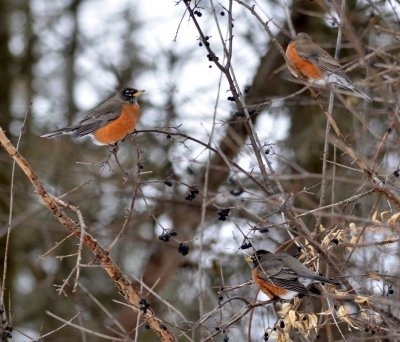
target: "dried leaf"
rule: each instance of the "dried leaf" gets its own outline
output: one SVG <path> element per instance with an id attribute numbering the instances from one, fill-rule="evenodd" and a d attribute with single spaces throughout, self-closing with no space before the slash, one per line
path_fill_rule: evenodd
<path id="1" fill-rule="evenodd" d="M 298 320 L 296 312 L 294 310 L 290 310 L 288 314 L 288 325 L 292 326 L 290 327 L 295 327 L 296 325 L 297 320 Z"/>
<path id="2" fill-rule="evenodd" d="M 357 304 L 368 304 L 369 300 L 369 298 L 365 296 L 356 296 L 354 300 Z"/>
<path id="3" fill-rule="evenodd" d="M 311 329 L 315 329 L 316 335 L 317 333 L 318 318 L 316 314 L 311 313 L 309 314 L 308 315 L 308 325 L 309 329 L 310 329 L 308 333 L 311 332 Z M 333 310 L 333 305 L 332 308 Z"/>
<path id="4" fill-rule="evenodd" d="M 359 236 L 353 236 L 350 241 L 350 242 L 354 244 L 361 243 L 362 243 L 364 239 L 363 240 L 363 236 L 357 235 Z"/>
<path id="5" fill-rule="evenodd" d="M 325 236 L 321 243 L 321 244 L 323 247 L 327 247 L 330 243 L 331 241 L 330 234 L 329 234 Z"/>
<path id="6" fill-rule="evenodd" d="M 345 322 L 350 326 L 355 329 L 358 329 L 358 327 L 354 325 L 349 315 L 351 309 L 350 306 L 346 305 L 342 305 L 344 306 L 340 306 L 337 312 L 338 317 Z"/>
<path id="7" fill-rule="evenodd" d="M 370 316 L 367 312 L 363 311 L 361 311 L 360 315 L 363 320 L 368 321 L 370 320 Z"/>
<path id="8" fill-rule="evenodd" d="M 278 335 L 276 341 L 279 342 L 290 342 L 290 337 L 288 333 L 289 332 L 282 331 L 278 331 Z"/>
<path id="9" fill-rule="evenodd" d="M 277 311 L 278 316 L 281 318 L 283 318 L 287 316 L 289 312 L 293 307 L 292 304 L 288 303 L 283 303 L 279 311 Z"/>
<path id="10" fill-rule="evenodd" d="M 388 220 L 388 224 L 394 225 L 395 224 L 396 224 L 400 216 L 400 212 L 397 213 L 391 216 Z"/>
<path id="11" fill-rule="evenodd" d="M 378 213 L 376 209 L 374 212 L 375 213 L 373 213 L 371 218 L 372 222 L 377 223 L 375 224 L 380 224 L 380 223 L 377 219 L 377 215 Z"/>
<path id="12" fill-rule="evenodd" d="M 320 315 L 331 315 L 334 311 L 334 306 L 331 306 L 325 311 L 317 314 Z"/>
<path id="13" fill-rule="evenodd" d="M 316 254 L 315 253 L 314 247 L 308 243 L 306 243 L 306 246 L 308 250 L 308 253 L 307 253 L 310 257 L 314 258 L 312 257 L 315 257 Z"/>

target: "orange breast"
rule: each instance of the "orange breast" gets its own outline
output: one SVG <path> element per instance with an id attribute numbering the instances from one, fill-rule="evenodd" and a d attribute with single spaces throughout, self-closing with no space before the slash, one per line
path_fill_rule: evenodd
<path id="1" fill-rule="evenodd" d="M 311 63 L 300 57 L 297 53 L 294 42 L 291 42 L 286 49 L 286 53 L 287 57 L 291 62 L 297 69 L 290 66 L 288 66 L 291 73 L 296 77 L 298 77 L 298 70 L 307 80 L 318 79 L 323 76 L 323 71 Z"/>
<path id="2" fill-rule="evenodd" d="M 288 291 L 287 290 L 276 286 L 260 278 L 258 275 L 257 269 L 253 269 L 252 273 L 252 277 L 254 281 L 266 295 L 272 299 L 273 298 L 279 297 L 288 293 Z"/>
<path id="3" fill-rule="evenodd" d="M 124 104 L 122 108 L 120 116 L 115 120 L 111 122 L 105 126 L 99 129 L 94 133 L 94 137 L 99 143 L 106 144 L 112 144 L 123 139 L 128 134 L 133 132 L 135 128 L 136 124 L 139 119 L 140 115 L 140 108 L 138 104 Z"/>

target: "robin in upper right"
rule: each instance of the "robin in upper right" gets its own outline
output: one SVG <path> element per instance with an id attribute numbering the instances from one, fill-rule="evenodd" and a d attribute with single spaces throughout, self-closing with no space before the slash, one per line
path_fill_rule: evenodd
<path id="1" fill-rule="evenodd" d="M 85 113 L 82 119 L 74 125 L 62 128 L 41 136 L 50 139 L 65 134 L 70 134 L 74 138 L 79 138 L 88 135 L 92 136 L 96 143 L 101 144 L 115 144 L 134 131 L 140 116 L 140 108 L 137 99 L 145 90 L 137 90 L 133 88 L 124 88 L 116 94 L 91 110 Z"/>
<path id="2" fill-rule="evenodd" d="M 318 81 L 322 81 L 333 84 L 351 91 L 368 101 L 372 102 L 371 98 L 353 85 L 341 66 L 337 60 L 335 59 L 326 51 L 313 42 L 309 35 L 305 33 L 298 33 L 294 40 L 289 43 L 286 50 L 286 56 L 292 64 L 291 66 L 288 62 L 288 67 L 291 73 L 297 78 L 299 77 L 299 73 L 307 80 L 313 82 Z"/>
<path id="3" fill-rule="evenodd" d="M 288 253 L 282 252 L 273 254 L 265 250 L 257 250 L 252 256 L 244 259 L 253 263 L 252 277 L 254 281 L 266 295 L 272 299 L 278 298 L 288 300 L 290 300 L 297 296 L 312 295 L 319 295 L 322 293 L 312 284 L 320 282 L 341 285 L 337 281 L 318 275 L 310 270 L 299 261 Z"/>

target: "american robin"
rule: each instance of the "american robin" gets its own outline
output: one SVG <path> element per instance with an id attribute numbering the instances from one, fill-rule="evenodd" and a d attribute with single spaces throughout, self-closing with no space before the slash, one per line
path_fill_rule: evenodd
<path id="1" fill-rule="evenodd" d="M 272 299 L 277 298 L 288 300 L 300 295 L 320 295 L 320 291 L 312 284 L 320 282 L 338 285 L 341 284 L 333 280 L 320 276 L 311 271 L 299 261 L 287 253 L 284 252 L 273 254 L 265 250 L 257 250 L 252 256 L 245 259 L 247 261 L 253 263 L 252 277 L 254 281 L 266 295 Z"/>
<path id="2" fill-rule="evenodd" d="M 125 88 L 96 107 L 85 113 L 83 118 L 77 124 L 53 131 L 41 136 L 47 138 L 53 138 L 65 134 L 71 134 L 73 138 L 79 138 L 87 135 L 92 134 L 95 141 L 100 144 L 113 144 L 125 138 L 129 134 L 133 132 L 140 116 L 140 107 L 137 101 L 137 97 L 141 95 L 144 91 L 131 88 Z"/>
<path id="3" fill-rule="evenodd" d="M 289 43 L 286 50 L 286 55 L 288 59 L 292 64 L 288 63 L 288 67 L 291 73 L 297 78 L 299 77 L 299 72 L 307 81 L 319 83 L 320 82 L 334 84 L 342 88 L 350 90 L 372 103 L 372 99 L 362 91 L 353 86 L 350 80 L 337 60 L 335 59 L 326 51 L 313 42 L 309 35 L 305 33 L 298 33 L 294 40 Z"/>

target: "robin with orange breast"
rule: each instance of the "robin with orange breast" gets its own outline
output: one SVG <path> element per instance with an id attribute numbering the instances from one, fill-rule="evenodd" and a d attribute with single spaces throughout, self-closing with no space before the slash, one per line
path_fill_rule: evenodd
<path id="1" fill-rule="evenodd" d="M 281 299 L 290 300 L 297 296 L 312 295 L 321 295 L 320 291 L 313 285 L 316 283 L 327 283 L 339 285 L 337 281 L 320 276 L 311 271 L 294 257 L 284 252 L 273 254 L 265 250 L 257 250 L 252 256 L 245 259 L 253 264 L 252 277 L 254 281 L 266 295 L 272 299 Z"/>
<path id="2" fill-rule="evenodd" d="M 313 42 L 309 35 L 305 33 L 298 33 L 294 40 L 289 43 L 286 50 L 286 55 L 289 61 L 288 66 L 290 72 L 298 79 L 300 73 L 307 81 L 318 83 L 320 82 L 334 84 L 341 88 L 347 89 L 368 101 L 372 102 L 371 98 L 353 85 L 341 66 L 337 60 L 335 59 L 326 51 Z"/>
<path id="3" fill-rule="evenodd" d="M 134 131 L 140 116 L 140 107 L 136 99 L 145 91 L 132 88 L 124 88 L 116 94 L 88 112 L 84 113 L 84 116 L 77 124 L 59 129 L 41 136 L 47 138 L 53 138 L 65 134 L 69 134 L 74 138 L 79 138 L 88 135 L 92 135 L 96 143 L 103 145 L 106 144 L 115 144 Z"/>

